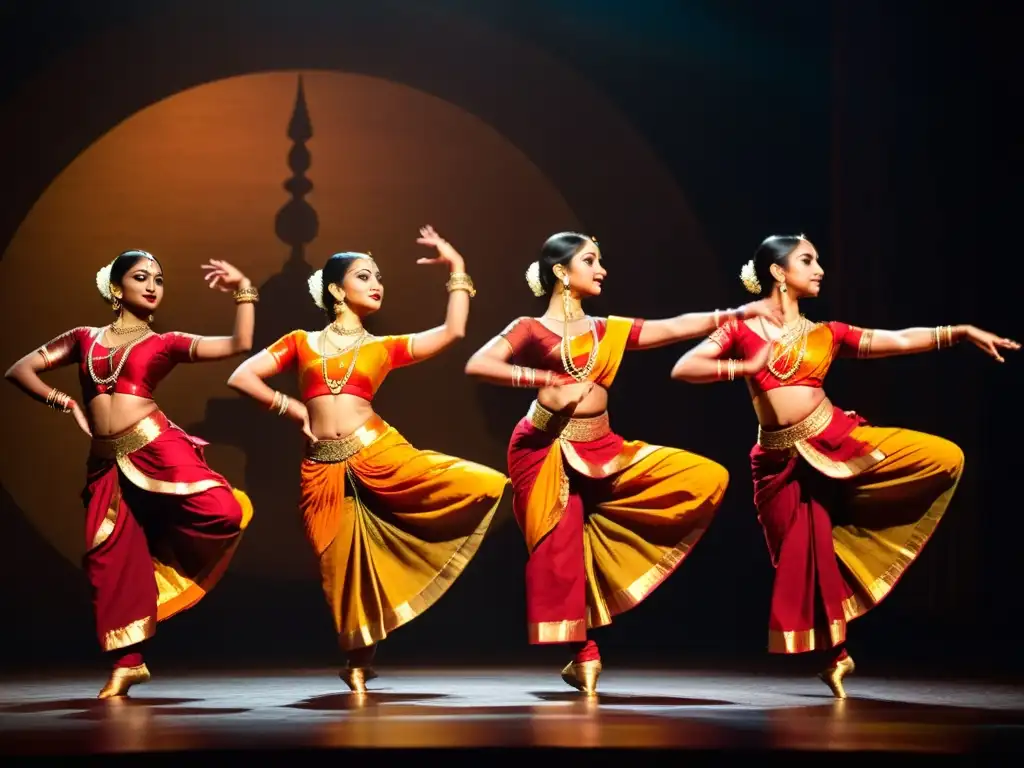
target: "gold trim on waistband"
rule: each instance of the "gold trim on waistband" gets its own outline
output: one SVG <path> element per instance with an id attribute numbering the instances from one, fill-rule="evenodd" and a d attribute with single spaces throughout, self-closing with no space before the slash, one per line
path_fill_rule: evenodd
<path id="1" fill-rule="evenodd" d="M 375 417 L 346 437 L 338 439 L 322 439 L 315 443 L 307 444 L 306 451 L 306 458 L 311 461 L 321 463 L 339 463 L 344 462 L 356 455 L 359 451 L 375 442 L 389 428 L 379 417 Z"/>
<path id="2" fill-rule="evenodd" d="M 611 433 L 609 416 L 607 412 L 594 417 L 577 419 L 561 417 L 545 408 L 535 400 L 531 405 L 527 415 L 532 426 L 541 431 L 551 433 L 557 433 L 560 438 L 573 442 L 591 442 Z"/>
<path id="3" fill-rule="evenodd" d="M 773 430 L 765 430 L 758 427 L 758 445 L 767 450 L 784 450 L 794 447 L 798 442 L 812 438 L 824 431 L 831 421 L 834 410 L 829 398 L 825 398 L 807 417 L 798 423 L 781 429 Z"/>
<path id="4" fill-rule="evenodd" d="M 114 437 L 104 438 L 93 438 L 91 446 L 91 452 L 95 457 L 112 460 L 143 448 L 152 442 L 167 429 L 169 424 L 166 417 L 159 410 L 142 419 L 127 431 Z"/>

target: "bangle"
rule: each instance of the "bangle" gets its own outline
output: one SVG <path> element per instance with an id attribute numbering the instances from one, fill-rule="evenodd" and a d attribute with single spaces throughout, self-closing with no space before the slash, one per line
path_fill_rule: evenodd
<path id="1" fill-rule="evenodd" d="M 547 370 L 545 378 L 545 386 L 552 386 L 553 374 L 551 370 Z"/>
<path id="2" fill-rule="evenodd" d="M 716 359 L 716 378 L 721 381 L 722 375 L 722 363 L 721 359 Z"/>
<path id="3" fill-rule="evenodd" d="M 933 331 L 935 340 L 935 349 L 942 349 L 944 345 L 947 348 L 954 345 L 954 338 L 952 326 L 936 326 Z"/>
<path id="4" fill-rule="evenodd" d="M 70 396 L 54 388 L 48 393 L 45 403 L 48 407 L 64 413 L 71 412 L 74 402 Z"/>
<path id="5" fill-rule="evenodd" d="M 729 358 L 727 367 L 728 371 L 728 380 L 732 382 L 735 378 L 736 368 L 736 360 Z"/>
<path id="6" fill-rule="evenodd" d="M 275 412 L 279 415 L 283 415 L 286 413 L 290 403 L 290 399 L 282 393 L 275 391 L 273 400 L 268 410 Z"/>
<path id="7" fill-rule="evenodd" d="M 721 312 L 719 309 L 715 309 L 713 315 L 713 322 L 715 329 L 721 326 L 720 320 L 720 316 Z"/>
<path id="8" fill-rule="evenodd" d="M 250 287 L 238 289 L 232 294 L 236 304 L 255 303 L 259 301 L 259 295 L 258 290 L 254 287 L 250 286 Z"/>
<path id="9" fill-rule="evenodd" d="M 516 365 L 512 365 L 512 386 L 517 388 L 521 386 L 522 370 L 521 366 Z"/>
<path id="10" fill-rule="evenodd" d="M 458 290 L 463 290 L 467 292 L 471 298 L 476 296 L 476 292 L 473 282 L 468 273 L 462 272 L 452 272 L 446 284 L 446 288 L 449 293 Z"/>

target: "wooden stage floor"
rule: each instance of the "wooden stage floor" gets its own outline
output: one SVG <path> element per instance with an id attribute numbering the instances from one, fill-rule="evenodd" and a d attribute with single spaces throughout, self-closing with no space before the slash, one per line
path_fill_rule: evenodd
<path id="1" fill-rule="evenodd" d="M 557 669 L 383 669 L 366 698 L 349 694 L 332 669 L 180 674 L 154 672 L 153 682 L 134 688 L 132 698 L 101 702 L 93 698 L 104 680 L 98 673 L 0 679 L 0 751 L 5 766 L 26 758 L 95 758 L 107 764 L 115 758 L 173 761 L 177 765 L 262 753 L 280 762 L 337 761 L 341 751 L 354 750 L 378 763 L 408 762 L 410 751 L 453 762 L 461 756 L 477 766 L 490 753 L 521 757 L 556 750 L 560 759 L 576 751 L 591 765 L 609 760 L 621 766 L 631 750 L 646 761 L 674 754 L 673 762 L 788 753 L 787 758 L 858 758 L 862 764 L 866 753 L 899 755 L 900 759 L 974 756 L 994 764 L 1016 764 L 1024 749 L 1024 687 L 974 681 L 895 680 L 856 675 L 848 679 L 849 700 L 836 702 L 817 679 L 706 671 L 606 670 L 597 699 L 585 699 L 560 681 Z"/>

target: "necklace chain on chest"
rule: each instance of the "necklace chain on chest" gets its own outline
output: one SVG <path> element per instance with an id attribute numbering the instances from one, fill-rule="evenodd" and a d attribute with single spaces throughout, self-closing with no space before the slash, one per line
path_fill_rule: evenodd
<path id="1" fill-rule="evenodd" d="M 113 371 L 106 377 L 97 376 L 94 365 L 94 351 L 99 341 L 103 337 L 108 326 L 95 335 L 89 349 L 87 357 L 87 368 L 91 379 L 97 385 L 108 385 L 116 383 L 133 349 L 142 341 L 148 338 L 150 334 L 148 332 L 133 340 L 110 348 L 106 357 L 108 370 L 113 367 Z M 124 350 L 121 357 L 115 368 L 113 364 L 114 357 L 119 350 Z"/>
<path id="2" fill-rule="evenodd" d="M 320 340 L 321 364 L 321 370 L 323 379 L 330 392 L 334 395 L 340 394 L 349 380 L 355 369 L 360 349 L 365 340 L 369 336 L 364 329 L 360 329 L 361 333 L 353 343 L 337 352 L 327 355 L 327 337 L 326 332 L 322 332 Z M 329 376 L 327 365 L 328 357 L 339 357 L 345 354 L 353 349 L 352 359 L 344 376 L 340 381 Z"/>

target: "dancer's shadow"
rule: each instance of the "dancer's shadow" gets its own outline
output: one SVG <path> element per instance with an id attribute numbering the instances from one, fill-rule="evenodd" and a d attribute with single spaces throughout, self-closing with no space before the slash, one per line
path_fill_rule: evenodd
<path id="1" fill-rule="evenodd" d="M 148 710 L 147 715 L 172 716 L 214 716 L 235 715 L 245 713 L 251 710 L 246 708 L 230 707 L 192 707 L 168 706 Z M 64 715 L 61 719 L 74 720 L 103 721 L 121 716 L 121 710 L 116 707 L 96 708 Z M 121 707 L 127 706 L 138 707 L 145 704 L 145 699 L 141 702 L 124 699 Z"/>
<path id="2" fill-rule="evenodd" d="M 363 695 L 351 693 L 336 693 L 317 696 L 285 706 L 291 708 L 316 711 L 335 711 L 358 710 L 382 705 L 412 703 L 447 698 L 445 694 L 407 694 L 368 692 Z"/>
<path id="3" fill-rule="evenodd" d="M 593 697 L 587 697 L 583 694 L 571 692 L 531 692 L 532 696 L 548 702 L 575 703 L 585 700 L 596 700 L 598 704 L 610 706 L 651 707 L 686 707 L 709 706 L 732 706 L 733 702 L 722 700 L 657 696 L 607 694 L 599 693 Z"/>
<path id="4" fill-rule="evenodd" d="M 102 711 L 116 705 L 146 706 L 150 707 L 173 706 L 198 702 L 200 699 L 182 698 L 143 698 L 126 697 L 118 699 L 76 699 L 43 701 L 31 702 L 0 708 L 0 714 L 33 714 L 73 710 Z"/>

